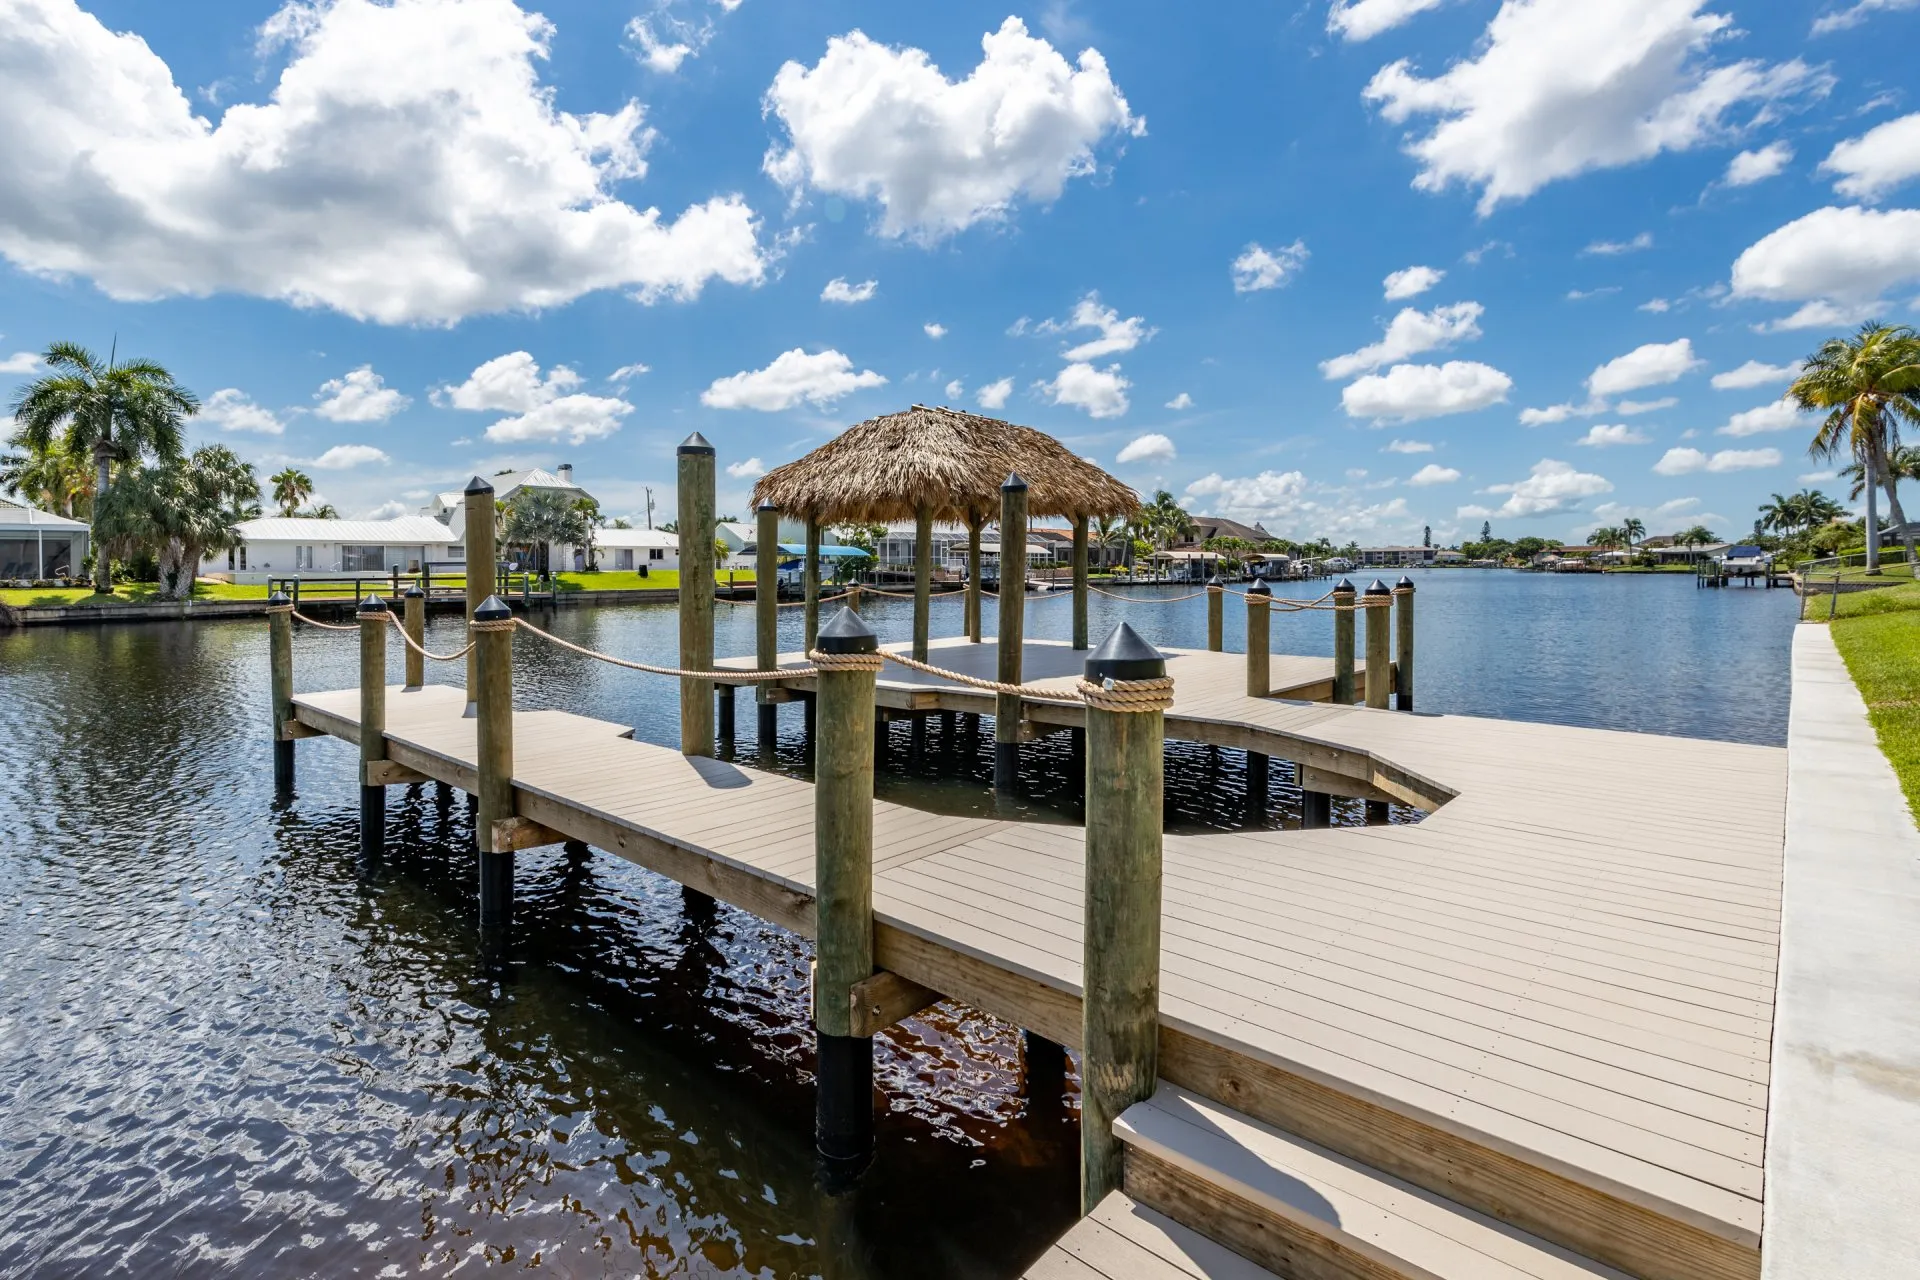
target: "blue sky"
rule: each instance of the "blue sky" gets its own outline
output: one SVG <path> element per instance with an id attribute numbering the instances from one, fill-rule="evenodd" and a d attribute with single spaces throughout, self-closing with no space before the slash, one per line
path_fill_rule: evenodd
<path id="1" fill-rule="evenodd" d="M 1141 490 L 1168 487 L 1196 511 L 1262 520 L 1277 533 L 1379 542 L 1477 533 L 1571 537 L 1632 514 L 1656 532 L 1699 521 L 1737 533 L 1766 493 L 1815 483 L 1805 424 L 1777 402 L 1796 358 L 1869 314 L 1911 322 L 1920 273 L 1920 106 L 1888 50 L 1914 45 L 1920 0 L 1761 5 L 1750 0 L 1373 0 L 1331 5 L 865 5 L 767 0 L 202 2 L 0 0 L 0 396 L 31 376 L 30 353 L 61 337 L 161 359 L 209 402 L 192 435 L 230 444 L 267 472 L 294 461 L 346 515 L 408 511 L 474 472 L 568 461 L 611 516 L 672 512 L 672 446 L 697 429 L 721 451 L 723 509 L 743 510 L 753 477 L 863 418 L 921 401 L 989 411 L 1052 431 Z"/>

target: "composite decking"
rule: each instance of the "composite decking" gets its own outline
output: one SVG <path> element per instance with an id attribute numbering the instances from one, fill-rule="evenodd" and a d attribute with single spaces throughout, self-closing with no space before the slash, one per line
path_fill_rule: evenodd
<path id="1" fill-rule="evenodd" d="M 1786 756 L 1780 749 L 1547 725 L 1247 698 L 1242 656 L 1175 651 L 1168 735 L 1263 751 L 1303 763 L 1322 788 L 1391 797 L 1431 810 L 1416 824 L 1173 836 L 1165 839 L 1161 1073 L 1174 1083 L 1632 1272 L 1655 1277 L 1757 1275 L 1770 1039 L 1780 903 Z M 1078 1043 L 1084 846 L 1080 828 L 940 815 L 875 803 L 876 958 L 884 968 L 1070 1045 Z M 515 715 L 515 798 L 521 815 L 698 887 L 800 932 L 811 932 L 813 790 L 798 780 L 630 740 L 625 727 L 553 710 Z M 387 736 L 394 761 L 459 787 L 474 786 L 474 728 L 457 688 L 389 690 Z M 990 695 L 889 667 L 880 701 L 963 712 L 990 708 Z M 312 729 L 356 739 L 358 694 L 349 690 L 297 697 L 296 716 Z M 1058 675 L 1029 663 L 1037 694 L 1068 687 L 1081 656 L 1063 651 Z M 1275 658 L 1274 670 L 1302 673 L 1292 689 L 1326 677 L 1328 660 Z M 986 646 L 941 645 L 934 662 L 992 664 Z M 1034 721 L 1074 724 L 1078 707 L 1031 703 Z"/>

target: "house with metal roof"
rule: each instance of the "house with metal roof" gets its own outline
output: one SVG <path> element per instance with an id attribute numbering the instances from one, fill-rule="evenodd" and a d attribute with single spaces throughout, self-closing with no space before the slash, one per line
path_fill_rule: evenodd
<path id="1" fill-rule="evenodd" d="M 429 563 L 437 566 L 464 563 L 464 547 L 446 524 L 426 516 L 407 516 L 386 520 L 360 520 L 266 517 L 238 524 L 239 541 L 233 549 L 210 557 L 200 565 L 200 576 L 220 576 L 235 582 L 265 582 L 270 578 L 300 575 L 416 573 Z"/>
<path id="2" fill-rule="evenodd" d="M 91 530 L 86 523 L 42 510 L 15 499 L 0 497 L 0 578 L 10 582 L 81 576 Z"/>

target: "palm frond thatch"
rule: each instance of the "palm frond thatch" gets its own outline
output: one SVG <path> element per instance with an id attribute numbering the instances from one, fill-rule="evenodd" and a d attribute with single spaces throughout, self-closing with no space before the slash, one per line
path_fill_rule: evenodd
<path id="1" fill-rule="evenodd" d="M 908 521 L 926 507 L 936 520 L 970 523 L 995 518 L 1000 508 L 1000 485 L 1014 471 L 1029 484 L 1029 515 L 1036 517 L 1126 518 L 1139 508 L 1139 496 L 1123 483 L 1039 430 L 963 411 L 915 405 L 905 411 L 876 417 L 851 427 L 820 448 L 761 477 L 752 494 L 756 505 L 769 503 L 788 514 L 828 525 Z"/>

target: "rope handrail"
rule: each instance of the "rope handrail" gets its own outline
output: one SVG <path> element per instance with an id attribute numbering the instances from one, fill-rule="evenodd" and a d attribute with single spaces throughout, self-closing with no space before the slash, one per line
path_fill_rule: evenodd
<path id="1" fill-rule="evenodd" d="M 438 662 L 450 662 L 463 659 L 473 649 L 476 642 L 472 640 L 458 651 L 448 654 L 435 653 L 416 643 L 406 629 L 401 619 L 390 612 L 386 615 L 394 626 L 405 645 L 426 659 Z"/>
<path id="2" fill-rule="evenodd" d="M 532 625 L 523 618 L 513 618 L 513 624 L 567 650 L 614 665 L 646 673 L 678 678 L 748 683 L 810 677 L 818 675 L 817 667 L 797 667 L 766 671 L 745 671 L 733 669 L 711 670 L 697 670 L 642 663 L 621 658 L 568 641 Z"/>
<path id="3" fill-rule="evenodd" d="M 758 600 L 742 601 L 726 597 L 715 596 L 718 602 L 738 607 L 757 607 Z M 816 605 L 824 604 L 847 598 L 853 593 L 849 590 L 835 595 L 820 597 L 815 601 Z M 807 602 L 802 600 L 783 602 L 776 602 L 775 609 L 804 607 Z"/>
<path id="4" fill-rule="evenodd" d="M 283 607 L 292 618 L 307 625 L 324 630 L 339 631 L 357 631 L 359 627 L 358 622 L 343 624 L 326 623 L 306 616 L 289 606 Z M 275 612 L 271 607 L 268 612 Z"/>

